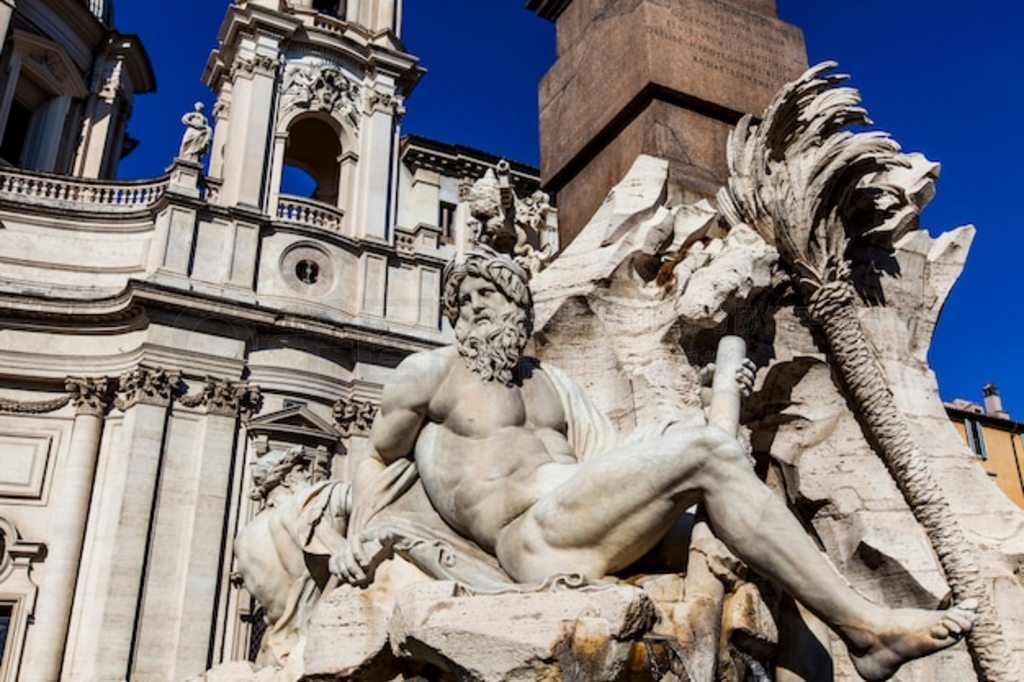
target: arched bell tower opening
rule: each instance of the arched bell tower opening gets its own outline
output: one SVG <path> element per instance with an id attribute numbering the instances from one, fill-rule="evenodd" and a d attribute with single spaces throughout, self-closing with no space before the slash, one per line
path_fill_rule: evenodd
<path id="1" fill-rule="evenodd" d="M 341 175 L 343 151 L 338 130 L 321 116 L 311 115 L 298 118 L 289 126 L 285 143 L 280 191 L 282 195 L 295 194 L 302 183 L 290 182 L 292 174 L 287 171 L 290 167 L 306 173 L 316 184 L 311 193 L 305 197 L 341 208 Z"/>

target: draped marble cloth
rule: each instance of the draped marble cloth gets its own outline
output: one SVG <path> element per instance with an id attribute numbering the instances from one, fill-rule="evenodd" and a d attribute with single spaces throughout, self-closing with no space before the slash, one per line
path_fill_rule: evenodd
<path id="1" fill-rule="evenodd" d="M 583 584 L 580 576 L 552 576 L 541 585 L 531 586 L 518 585 L 501 569 L 496 558 L 448 526 L 431 504 L 418 476 L 415 462 L 410 458 L 401 458 L 390 465 L 357 496 L 358 501 L 350 519 L 348 531 L 352 534 L 371 528 L 384 529 L 399 539 L 394 548 L 396 553 L 434 579 L 454 581 L 471 593 L 491 593 L 528 590 L 559 583 L 571 585 Z M 551 366 L 535 365 L 534 371 L 542 371 L 554 387 L 561 401 L 567 424 L 567 439 L 578 461 L 583 462 L 608 452 L 620 446 L 660 435 L 674 422 L 665 422 L 636 429 L 627 439 L 621 439 L 609 419 L 595 406 L 582 389 L 560 370 Z"/>

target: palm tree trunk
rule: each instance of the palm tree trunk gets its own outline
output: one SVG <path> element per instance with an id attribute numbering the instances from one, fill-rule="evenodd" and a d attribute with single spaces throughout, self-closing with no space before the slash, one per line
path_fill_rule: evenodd
<path id="1" fill-rule="evenodd" d="M 967 637 L 979 677 L 984 682 L 1019 682 L 1022 678 L 1016 667 L 1016 660 L 1006 642 L 989 594 L 972 555 L 975 549 L 966 539 L 943 493 L 934 480 L 928 460 L 919 450 L 885 380 L 882 367 L 870 349 L 856 314 L 853 288 L 848 281 L 836 281 L 817 289 L 810 297 L 809 318 L 821 326 L 828 344 L 830 356 L 869 437 L 875 441 L 876 450 L 885 462 L 916 519 L 923 526 L 948 580 L 956 602 L 975 598 L 978 602 L 978 621 Z"/>

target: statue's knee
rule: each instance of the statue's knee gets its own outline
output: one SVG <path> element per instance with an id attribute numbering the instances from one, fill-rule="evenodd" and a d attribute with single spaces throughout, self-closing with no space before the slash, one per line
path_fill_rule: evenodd
<path id="1" fill-rule="evenodd" d="M 736 438 L 721 428 L 713 425 L 702 428 L 701 441 L 702 449 L 712 462 L 728 466 L 747 464 L 746 455 L 742 446 Z"/>

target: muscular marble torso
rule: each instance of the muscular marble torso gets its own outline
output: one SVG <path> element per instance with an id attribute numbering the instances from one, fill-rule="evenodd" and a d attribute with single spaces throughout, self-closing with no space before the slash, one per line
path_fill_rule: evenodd
<path id="1" fill-rule="evenodd" d="M 484 382 L 469 370 L 452 349 L 442 358 L 447 367 L 427 408 L 425 423 L 416 441 L 414 452 L 420 476 L 428 496 L 446 522 L 487 549 L 493 550 L 501 531 L 546 492 L 566 479 L 576 461 L 565 435 L 565 416 L 558 396 L 548 378 L 538 368 L 526 373 L 520 385 L 508 387 L 495 382 Z"/>

